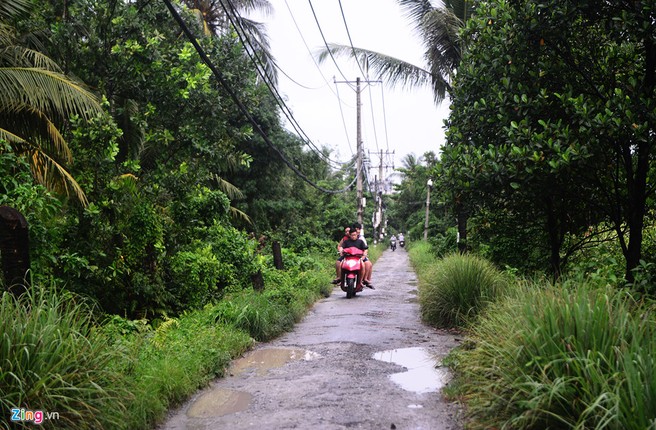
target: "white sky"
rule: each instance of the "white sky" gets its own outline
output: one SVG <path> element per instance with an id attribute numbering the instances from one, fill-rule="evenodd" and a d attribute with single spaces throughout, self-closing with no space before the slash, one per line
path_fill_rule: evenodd
<path id="1" fill-rule="evenodd" d="M 357 77 L 365 78 L 352 60 L 342 57 L 335 57 L 346 79 L 341 74 L 330 58 L 317 67 L 312 57 L 324 44 L 308 0 L 269 0 L 275 10 L 273 16 L 253 18 L 266 24 L 273 54 L 282 70 L 297 82 L 312 89 L 304 88 L 293 82 L 279 71 L 279 90 L 301 128 L 317 146 L 326 146 L 334 150 L 332 158 L 342 161 L 349 159 L 356 150 L 356 92 L 349 85 L 333 81 L 355 81 Z M 362 138 L 366 154 L 372 153 L 371 162 L 373 166 L 378 166 L 380 150 L 395 151 L 394 166 L 400 168 L 402 158 L 411 152 L 418 157 L 431 150 L 437 154 L 444 141 L 443 121 L 448 115 L 448 100 L 436 107 L 430 88 L 408 89 L 394 89 L 378 83 L 368 87 L 362 86 Z M 413 32 L 395 0 L 341 0 L 342 6 L 354 46 L 380 52 L 424 67 L 421 42 Z M 312 4 L 327 43 L 349 44 L 338 0 L 312 0 Z M 341 114 L 337 94 L 341 100 Z"/>

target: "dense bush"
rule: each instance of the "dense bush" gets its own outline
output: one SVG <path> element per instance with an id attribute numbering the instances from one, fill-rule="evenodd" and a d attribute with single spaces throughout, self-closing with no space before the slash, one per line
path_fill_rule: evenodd
<path id="1" fill-rule="evenodd" d="M 508 281 L 491 263 L 479 257 L 469 254 L 451 254 L 440 260 L 436 259 L 430 252 L 430 245 L 422 243 L 414 245 L 409 252 L 414 265 L 418 266 L 419 277 L 419 297 L 422 319 L 429 324 L 444 327 L 462 327 L 471 322 L 485 307 L 489 303 L 495 300 L 505 288 Z"/>
<path id="2" fill-rule="evenodd" d="M 0 404 L 5 412 L 18 408 L 60 413 L 60 420 L 44 421 L 45 428 L 104 428 L 137 430 L 151 428 L 164 418 L 168 409 L 184 400 L 215 377 L 221 376 L 232 359 L 241 354 L 256 340 L 266 341 L 292 328 L 317 298 L 330 293 L 333 266 L 331 258 L 303 256 L 292 261 L 303 261 L 304 269 L 293 266 L 283 272 L 263 265 L 264 290 L 260 291 L 234 286 L 226 290 L 224 299 L 195 310 L 186 311 L 174 318 L 130 320 L 116 315 L 110 316 L 100 326 L 92 318 L 94 312 L 72 293 L 41 290 L 38 286 L 19 300 L 5 292 L 0 298 Z M 185 267 L 206 267 L 195 263 L 185 263 Z M 15 423 L 31 429 L 33 422 Z M 213 261 L 210 253 L 204 250 L 207 261 Z M 9 428 L 5 421 L 0 420 L 0 428 Z M 189 276 L 199 275 L 204 271 L 199 270 Z M 208 272 L 213 270 L 210 262 Z"/>
<path id="3" fill-rule="evenodd" d="M 466 346 L 451 355 L 450 361 L 457 374 L 456 393 L 467 398 L 472 428 L 570 428 L 647 429 L 656 426 L 656 324 L 652 307 L 639 307 L 626 292 L 589 284 L 573 284 L 569 287 L 538 285 L 529 282 L 490 307 L 472 329 Z"/>
<path id="4" fill-rule="evenodd" d="M 58 419 L 42 421 L 45 428 L 75 429 L 122 428 L 125 412 L 126 399 L 132 398 L 126 388 L 126 376 L 113 368 L 112 363 L 123 360 L 124 356 L 109 344 L 103 335 L 95 331 L 89 307 L 79 298 L 69 293 L 50 291 L 45 288 L 33 287 L 30 292 L 24 294 L 18 299 L 6 292 L 0 296 L 0 405 L 3 412 L 0 424 L 9 418 L 9 412 L 15 408 L 59 414 Z M 12 426 L 32 429 L 34 423 L 27 421 L 11 421 Z"/>

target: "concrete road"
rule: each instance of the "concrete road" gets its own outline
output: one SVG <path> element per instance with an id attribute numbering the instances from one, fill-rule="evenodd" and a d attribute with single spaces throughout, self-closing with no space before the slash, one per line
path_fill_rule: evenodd
<path id="1" fill-rule="evenodd" d="M 440 359 L 459 343 L 454 334 L 425 326 L 420 321 L 417 299 L 417 280 L 404 249 L 386 250 L 374 266 L 373 279 L 376 290 L 366 289 L 350 300 L 339 287 L 335 287 L 331 296 L 318 302 L 293 331 L 271 342 L 260 344 L 243 358 L 234 362 L 226 378 L 218 379 L 176 411 L 172 411 L 162 430 L 241 429 L 461 429 L 459 407 L 443 399 L 440 390 L 449 380 L 448 370 L 440 365 Z"/>

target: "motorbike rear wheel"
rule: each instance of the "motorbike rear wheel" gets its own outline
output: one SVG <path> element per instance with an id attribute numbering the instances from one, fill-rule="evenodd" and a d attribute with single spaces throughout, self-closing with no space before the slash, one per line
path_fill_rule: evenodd
<path id="1" fill-rule="evenodd" d="M 347 293 L 346 297 L 349 299 L 355 296 L 355 278 L 347 278 L 347 289 L 346 293 Z"/>

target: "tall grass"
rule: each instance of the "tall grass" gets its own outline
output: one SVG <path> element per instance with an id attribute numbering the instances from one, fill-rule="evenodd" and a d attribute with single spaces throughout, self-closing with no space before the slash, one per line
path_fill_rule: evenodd
<path id="1" fill-rule="evenodd" d="M 333 260 L 328 258 L 322 264 L 304 257 L 305 270 L 295 267 L 288 271 L 264 270 L 266 288 L 261 292 L 236 287 L 219 303 L 153 324 L 146 321 L 130 321 L 114 315 L 101 325 L 92 320 L 93 310 L 80 298 L 64 291 L 53 291 L 36 286 L 19 299 L 7 293 L 0 295 L 0 429 L 19 428 L 33 428 L 35 423 L 30 421 L 12 422 L 10 413 L 13 408 L 58 413 L 60 419 L 43 421 L 41 427 L 57 429 L 123 429 L 136 430 L 152 428 L 166 416 L 167 410 L 183 401 L 214 378 L 222 375 L 232 359 L 241 354 L 253 344 L 254 339 L 268 340 L 292 328 L 316 299 L 331 291 Z"/>
<path id="2" fill-rule="evenodd" d="M 642 429 L 656 428 L 656 319 L 651 308 L 638 307 L 626 293 L 588 285 L 579 285 L 572 288 L 542 286 L 528 283 L 490 307 L 471 329 L 469 348 L 463 348 L 451 355 L 450 362 L 456 373 L 457 393 L 467 400 L 472 428 Z"/>
<path id="3" fill-rule="evenodd" d="M 131 394 L 132 401 L 127 402 L 123 425 L 127 429 L 148 429 L 164 417 L 170 407 L 180 403 L 217 376 L 222 376 L 230 361 L 253 344 L 249 334 L 215 322 L 209 307 L 205 309 L 187 313 L 177 319 L 171 319 L 160 325 L 156 330 L 148 329 L 133 336 L 122 336 L 114 340 L 114 347 L 125 351 L 121 360 L 111 364 L 128 377 L 127 386 Z M 111 325 L 106 325 L 105 330 L 111 329 Z"/>
<path id="4" fill-rule="evenodd" d="M 88 306 L 79 298 L 67 293 L 59 294 L 46 288 L 33 287 L 19 298 L 3 291 L 0 301 L 0 428 L 34 428 L 34 423 L 27 421 L 11 421 L 10 411 L 15 408 L 59 414 L 58 418 L 41 423 L 44 428 L 73 429 L 121 428 L 124 409 L 122 400 L 128 397 L 122 374 L 112 369 L 110 363 L 118 357 L 116 351 L 110 347 L 100 334 L 94 331 Z"/>
<path id="5" fill-rule="evenodd" d="M 508 280 L 489 262 L 472 254 L 450 254 L 439 261 L 428 252 L 427 245 L 419 245 L 411 248 L 411 257 L 413 264 L 417 267 L 419 283 L 419 297 L 422 319 L 432 325 L 444 327 L 460 327 L 465 326 L 473 320 L 489 302 L 494 301 L 505 287 Z"/>

